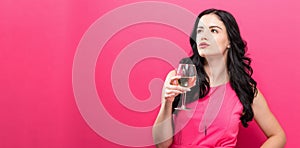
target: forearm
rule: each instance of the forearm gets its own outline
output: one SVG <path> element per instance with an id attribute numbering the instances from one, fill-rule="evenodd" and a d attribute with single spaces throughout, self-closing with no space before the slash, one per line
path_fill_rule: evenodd
<path id="1" fill-rule="evenodd" d="M 282 133 L 275 135 L 268 138 L 261 147 L 262 148 L 284 148 L 284 146 L 286 142 L 286 138 L 284 132 L 280 132 Z"/>
<path id="2" fill-rule="evenodd" d="M 153 138 L 155 143 L 157 147 L 167 147 L 172 144 L 173 139 L 173 135 L 172 118 L 172 102 L 166 101 L 167 102 L 163 102 L 159 113 L 157 118 L 154 124 L 153 129 Z"/>

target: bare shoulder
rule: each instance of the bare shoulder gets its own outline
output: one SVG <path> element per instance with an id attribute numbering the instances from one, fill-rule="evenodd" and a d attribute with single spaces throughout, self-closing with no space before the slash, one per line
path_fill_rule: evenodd
<path id="1" fill-rule="evenodd" d="M 257 107 L 261 109 L 262 107 L 266 109 L 268 109 L 267 101 L 266 100 L 264 96 L 260 90 L 258 88 L 257 91 L 258 91 L 256 96 L 254 98 L 253 103 L 252 105 L 253 109 L 257 108 Z"/>
<path id="2" fill-rule="evenodd" d="M 255 97 L 254 96 L 253 104 L 258 102 L 262 100 L 259 99 L 265 99 L 262 93 L 259 89 L 257 89 L 257 93 Z"/>
<path id="3" fill-rule="evenodd" d="M 264 96 L 260 90 L 258 88 L 257 91 L 258 91 L 256 96 L 255 96 L 253 101 L 252 108 L 254 112 L 254 115 L 258 115 L 262 112 L 269 112 L 269 108 L 266 100 Z"/>

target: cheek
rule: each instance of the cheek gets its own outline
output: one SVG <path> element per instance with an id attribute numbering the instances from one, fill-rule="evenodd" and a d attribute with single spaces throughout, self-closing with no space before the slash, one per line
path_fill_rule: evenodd
<path id="1" fill-rule="evenodd" d="M 216 39 L 217 43 L 219 47 L 219 48 L 223 49 L 227 48 L 227 47 L 229 43 L 229 42 L 227 38 L 228 37 L 220 36 L 217 38 Z"/>
<path id="2" fill-rule="evenodd" d="M 200 41 L 201 43 L 201 38 L 203 38 L 203 35 L 198 35 L 197 33 L 196 37 L 196 41 L 195 39 L 197 45 L 199 45 Z"/>

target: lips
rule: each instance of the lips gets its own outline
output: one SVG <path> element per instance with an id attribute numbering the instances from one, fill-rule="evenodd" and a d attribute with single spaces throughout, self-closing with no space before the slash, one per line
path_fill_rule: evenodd
<path id="1" fill-rule="evenodd" d="M 210 45 L 209 44 L 205 42 L 201 42 L 199 45 L 200 48 L 206 48 Z"/>

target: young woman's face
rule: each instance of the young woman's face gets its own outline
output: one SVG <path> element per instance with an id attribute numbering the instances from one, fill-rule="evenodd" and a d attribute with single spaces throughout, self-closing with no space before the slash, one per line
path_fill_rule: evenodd
<path id="1" fill-rule="evenodd" d="M 226 28 L 224 24 L 219 18 L 217 15 L 213 14 L 208 14 L 201 17 L 196 31 L 197 31 L 196 40 L 198 52 L 199 52 L 200 56 L 204 57 L 222 55 L 226 55 L 227 53 L 228 48 L 230 48 L 230 43 L 228 37 Z"/>

